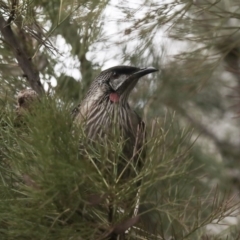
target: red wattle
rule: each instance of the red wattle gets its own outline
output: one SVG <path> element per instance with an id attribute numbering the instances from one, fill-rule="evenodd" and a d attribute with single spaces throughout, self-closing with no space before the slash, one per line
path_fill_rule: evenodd
<path id="1" fill-rule="evenodd" d="M 119 102 L 120 96 L 119 97 L 118 93 L 114 92 L 112 93 L 110 93 L 109 97 L 110 101 L 115 103 Z"/>

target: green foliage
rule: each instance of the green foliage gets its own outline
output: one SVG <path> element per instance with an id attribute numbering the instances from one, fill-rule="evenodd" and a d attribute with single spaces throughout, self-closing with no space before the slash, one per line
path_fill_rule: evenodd
<path id="1" fill-rule="evenodd" d="M 126 239 L 239 239 L 239 225 L 237 217 L 239 197 L 239 117 L 239 93 L 239 2 L 234 0 L 210 1 L 201 0 L 167 1 L 140 1 L 135 3 L 123 1 L 90 1 L 86 0 L 42 1 L 10 1 L 0 0 L 0 14 L 10 25 L 22 49 L 39 73 L 48 97 L 35 104 L 32 111 L 19 118 L 14 111 L 14 94 L 28 86 L 27 80 L 15 59 L 12 48 L 1 34 L 0 39 L 0 127 L 0 239 L 106 239 L 110 232 L 122 233 L 128 229 Z M 160 70 L 152 79 L 144 77 L 130 96 L 130 103 L 145 120 L 147 128 L 147 155 L 143 169 L 127 181 L 119 181 L 116 167 L 121 155 L 122 143 L 117 137 L 94 145 L 89 144 L 81 128 L 74 125 L 70 116 L 71 109 L 83 98 L 92 80 L 105 64 L 112 65 L 116 61 L 122 64 L 140 66 L 154 66 Z M 132 216 L 140 197 L 139 216 Z M 230 215 L 236 220 L 233 224 L 226 220 Z M 128 165 L 136 173 L 136 165 Z M 141 187 L 137 183 L 143 178 Z M 112 220 L 108 218 L 112 211 Z M 219 227 L 215 233 L 215 226 Z"/>
<path id="2" fill-rule="evenodd" d="M 1 135 L 1 196 L 0 207 L 1 211 L 0 220 L 1 226 L 0 231 L 1 239 L 101 239 L 114 229 L 118 231 L 126 226 L 132 227 L 126 239 L 140 239 L 140 236 L 153 240 L 158 235 L 162 237 L 173 235 L 177 239 L 190 239 L 199 235 L 203 231 L 203 227 L 214 220 L 223 218 L 227 211 L 233 211 L 236 207 L 232 208 L 233 203 L 222 196 L 217 189 L 212 192 L 201 182 L 199 170 L 204 166 L 193 169 L 192 165 L 194 160 L 191 155 L 192 141 L 191 131 L 178 129 L 168 124 L 167 117 L 165 122 L 155 122 L 152 126 L 152 134 L 147 144 L 148 152 L 144 167 L 139 174 L 127 181 L 119 179 L 116 173 L 116 167 L 121 155 L 122 144 L 117 137 L 114 141 L 103 142 L 93 146 L 89 145 L 81 129 L 73 125 L 67 106 L 58 99 L 52 99 L 48 98 L 34 104 L 32 111 L 19 118 L 7 110 L 1 117 L 2 128 Z M 140 219 L 131 217 L 136 205 L 136 193 L 138 189 L 136 184 L 143 176 L 143 180 L 140 189 Z M 113 211 L 113 221 L 109 222 L 109 210 L 112 205 Z"/>

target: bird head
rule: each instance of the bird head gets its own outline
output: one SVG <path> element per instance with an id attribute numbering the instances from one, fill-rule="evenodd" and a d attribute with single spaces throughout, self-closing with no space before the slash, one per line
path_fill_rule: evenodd
<path id="1" fill-rule="evenodd" d="M 159 70 L 152 67 L 146 68 L 138 68 L 130 66 L 116 66 L 103 71 L 95 78 L 89 91 L 88 96 L 94 97 L 94 100 L 101 101 L 105 98 L 113 103 L 126 102 L 130 93 L 137 83 L 140 78 L 150 73 L 154 72 Z"/>

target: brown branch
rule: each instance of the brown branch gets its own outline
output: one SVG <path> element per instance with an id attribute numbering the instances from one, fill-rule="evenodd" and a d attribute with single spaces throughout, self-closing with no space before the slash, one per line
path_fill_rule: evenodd
<path id="1" fill-rule="evenodd" d="M 223 156 L 228 157 L 230 156 L 231 157 L 238 160 L 240 156 L 240 149 L 238 145 L 235 145 L 225 140 L 221 140 L 206 126 L 205 126 L 199 121 L 188 114 L 183 108 L 178 105 L 175 109 L 177 111 L 183 116 L 192 124 L 195 129 L 199 131 L 200 134 L 202 134 L 212 140 L 218 148 Z"/>
<path id="2" fill-rule="evenodd" d="M 14 21 L 15 17 L 15 12 L 17 5 L 17 0 L 12 0 L 12 7 L 10 12 L 10 16 L 8 20 L 7 21 L 8 25 L 9 24 L 13 21 Z"/>
<path id="3" fill-rule="evenodd" d="M 237 80 L 237 87 L 235 87 L 235 92 L 237 92 L 238 96 L 237 100 L 240 96 L 240 66 L 239 68 L 240 53 L 238 47 L 239 46 L 235 46 L 226 54 L 224 59 L 225 61 L 228 65 L 228 71 L 232 73 L 235 77 Z M 240 109 L 240 101 L 238 100 L 236 106 L 237 112 L 237 114 Z M 229 41 L 230 43 L 230 40 Z"/>
<path id="4" fill-rule="evenodd" d="M 34 67 L 31 61 L 21 47 L 16 38 L 11 28 L 10 24 L 7 23 L 1 15 L 0 18 L 0 31 L 3 37 L 12 50 L 14 55 L 16 58 L 20 67 L 23 71 L 29 83 L 33 90 L 34 90 L 39 94 L 43 94 L 44 90 L 42 85 L 40 81 L 39 73 Z"/>

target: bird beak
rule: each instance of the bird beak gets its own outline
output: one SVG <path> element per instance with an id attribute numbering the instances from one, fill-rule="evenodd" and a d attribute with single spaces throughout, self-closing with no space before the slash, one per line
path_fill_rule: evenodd
<path id="1" fill-rule="evenodd" d="M 135 86 L 140 78 L 148 74 L 158 71 L 159 70 L 152 67 L 148 67 L 148 68 L 139 69 L 139 70 L 129 76 L 121 85 L 118 89 L 117 91 L 121 94 L 125 93 L 129 94 L 130 92 Z"/>
<path id="2" fill-rule="evenodd" d="M 139 79 L 140 78 L 150 73 L 152 73 L 157 71 L 159 70 L 152 67 L 147 67 L 149 68 L 145 68 L 141 69 L 130 76 L 133 76 Z"/>

